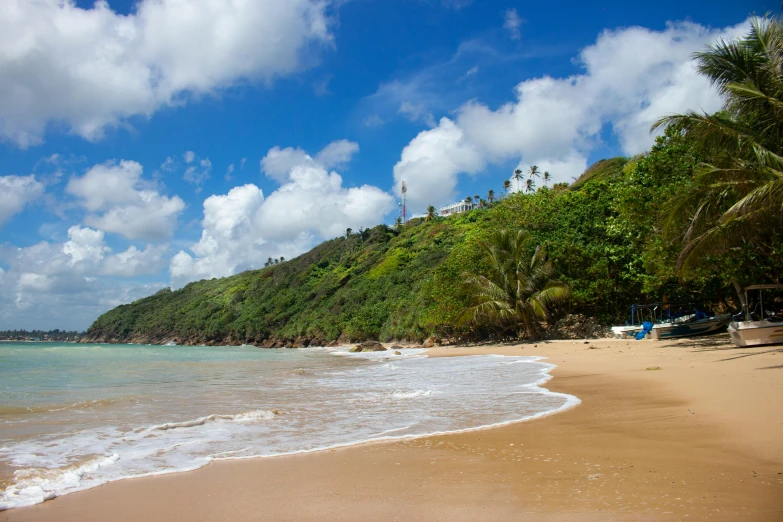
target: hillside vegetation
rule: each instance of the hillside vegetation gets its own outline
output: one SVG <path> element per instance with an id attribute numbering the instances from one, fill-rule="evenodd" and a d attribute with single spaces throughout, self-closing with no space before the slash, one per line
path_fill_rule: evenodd
<path id="1" fill-rule="evenodd" d="M 323 344 L 336 340 L 422 340 L 430 335 L 460 338 L 498 335 L 490 330 L 475 331 L 458 321 L 459 314 L 472 303 L 462 276 L 467 271 L 481 273 L 486 262 L 477 243 L 496 229 L 526 230 L 532 235 L 531 247 L 545 245 L 558 278 L 571 287 L 571 300 L 554 313 L 580 312 L 607 323 L 623 319 L 632 302 L 656 300 L 711 302 L 713 308 L 737 308 L 732 285 L 779 278 L 777 260 L 755 257 L 752 251 L 706 257 L 703 264 L 682 277 L 674 272 L 681 245 L 666 239 L 656 226 L 669 201 L 691 184 L 699 158 L 687 140 L 675 131 L 667 131 L 648 155 L 633 158 L 616 158 L 600 162 L 570 187 L 560 185 L 531 192 L 513 194 L 485 208 L 446 218 L 416 219 L 396 228 L 383 225 L 325 242 L 305 254 L 287 262 L 225 278 L 194 282 L 177 291 L 165 290 L 129 305 L 120 306 L 99 317 L 88 331 L 83 341 L 160 343 L 174 340 L 181 344 L 253 344 L 267 346 Z"/>

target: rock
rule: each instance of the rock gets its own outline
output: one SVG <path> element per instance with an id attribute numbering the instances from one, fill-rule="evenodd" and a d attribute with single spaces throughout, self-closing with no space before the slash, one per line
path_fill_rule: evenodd
<path id="1" fill-rule="evenodd" d="M 334 340 L 330 342 L 325 346 L 330 347 L 336 347 L 340 345 L 340 343 L 336 340 Z"/>
<path id="2" fill-rule="evenodd" d="M 430 337 L 424 341 L 423 346 L 425 348 L 431 348 L 435 346 L 435 345 L 439 345 L 441 344 L 439 339 L 435 337 Z"/>
<path id="3" fill-rule="evenodd" d="M 380 343 L 376 341 L 367 341 L 355 346 L 349 351 L 353 353 L 362 352 L 371 352 L 386 351 L 386 348 Z"/>
<path id="4" fill-rule="evenodd" d="M 650 367 L 646 368 L 646 371 L 655 371 L 662 370 L 662 368 L 658 366 L 652 366 L 654 367 Z"/>
<path id="5" fill-rule="evenodd" d="M 394 355 L 401 355 L 403 354 L 399 351 L 394 351 Z"/>
<path id="6" fill-rule="evenodd" d="M 596 319 L 579 314 L 569 314 L 548 327 L 545 336 L 548 339 L 572 340 L 579 339 L 594 339 L 611 336 L 611 329 L 598 323 Z"/>
<path id="7" fill-rule="evenodd" d="M 389 348 L 391 350 L 400 350 L 405 349 L 401 346 L 397 345 L 394 345 Z"/>

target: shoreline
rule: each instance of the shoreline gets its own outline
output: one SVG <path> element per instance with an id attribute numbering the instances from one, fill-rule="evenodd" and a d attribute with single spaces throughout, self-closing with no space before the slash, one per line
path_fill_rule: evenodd
<path id="1" fill-rule="evenodd" d="M 429 349 L 430 357 L 486 354 L 542 356 L 557 367 L 550 371 L 553 378 L 541 386 L 553 392 L 576 395 L 583 403 L 559 413 L 497 427 L 414 438 L 366 442 L 337 449 L 283 456 L 215 461 L 195 471 L 118 481 L 26 508 L 13 509 L 0 513 L 0 520 L 131 520 L 135 519 L 204 520 L 229 517 L 249 521 L 262 509 L 271 519 L 316 519 L 395 518 L 400 502 L 412 510 L 399 519 L 517 518 L 524 513 L 538 519 L 604 519 L 610 512 L 621 519 L 697 516 L 725 519 L 773 520 L 783 514 L 783 471 L 783 390 L 778 376 L 783 366 L 783 347 L 736 349 L 717 338 L 671 342 L 599 340 L 581 341 L 544 341 L 534 344 L 464 348 L 446 347 Z M 649 477 L 633 471 L 652 466 Z M 680 506 L 671 499 L 691 497 Z M 302 494 L 309 502 L 296 501 Z M 648 371 L 654 365 L 664 369 Z"/>

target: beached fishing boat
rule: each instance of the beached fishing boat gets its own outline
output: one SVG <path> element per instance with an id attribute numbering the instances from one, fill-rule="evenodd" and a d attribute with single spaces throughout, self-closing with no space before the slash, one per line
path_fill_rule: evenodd
<path id="1" fill-rule="evenodd" d="M 648 338 L 659 340 L 711 334 L 724 330 L 732 318 L 731 314 L 726 314 L 715 316 L 698 310 L 685 311 L 672 312 L 679 306 L 664 302 L 641 305 L 632 305 L 631 310 L 631 323 L 623 326 L 614 326 L 611 330 L 616 338 L 634 338 L 638 340 Z"/>
<path id="2" fill-rule="evenodd" d="M 701 335 L 706 335 L 725 330 L 732 318 L 732 314 L 725 314 L 708 317 L 702 316 L 698 313 L 694 313 L 674 319 L 668 322 L 659 323 L 654 325 L 651 332 L 651 338 L 656 340 L 680 338 Z"/>
<path id="3" fill-rule="evenodd" d="M 783 307 L 775 300 L 768 301 L 765 309 L 763 291 L 778 291 L 783 295 L 783 285 L 756 285 L 745 288 L 744 321 L 735 320 L 730 323 L 728 328 L 731 338 L 735 345 L 741 347 L 783 344 Z M 759 291 L 758 301 L 752 309 L 750 308 L 749 292 Z M 778 296 L 778 301 L 782 296 Z"/>

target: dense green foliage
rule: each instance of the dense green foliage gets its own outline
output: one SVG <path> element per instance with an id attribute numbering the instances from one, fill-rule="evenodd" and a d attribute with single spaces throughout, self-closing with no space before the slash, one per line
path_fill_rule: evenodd
<path id="1" fill-rule="evenodd" d="M 487 328 L 504 334 L 510 331 L 515 337 L 526 337 L 536 340 L 540 338 L 542 321 L 548 321 L 554 307 L 565 302 L 571 293 L 568 286 L 552 279 L 553 265 L 547 259 L 545 247 L 537 246 L 531 255 L 529 251 L 530 234 L 523 230 L 512 233 L 504 229 L 492 232 L 487 241 L 479 242 L 489 266 L 488 275 L 464 273 L 466 290 L 475 303 L 462 313 L 463 322 L 479 329 Z"/>
<path id="2" fill-rule="evenodd" d="M 692 182 L 670 205 L 664 225 L 669 237 L 684 239 L 684 246 L 678 260 L 678 266 L 686 273 L 703 264 L 706 257 L 718 255 L 735 257 L 735 280 L 741 278 L 748 261 L 767 260 L 765 264 L 780 267 L 783 263 L 780 246 L 783 241 L 783 24 L 777 18 L 758 18 L 753 21 L 750 33 L 743 38 L 730 41 L 720 40 L 696 55 L 699 72 L 709 79 L 723 96 L 724 110 L 714 115 L 694 112 L 664 117 L 657 125 L 675 129 L 687 136 L 704 160 L 697 170 Z"/>
<path id="3" fill-rule="evenodd" d="M 666 294 L 670 301 L 711 301 L 716 308 L 737 308 L 731 283 L 737 275 L 736 262 L 743 254 L 716 255 L 682 281 L 674 269 L 681 245 L 667 241 L 657 224 L 674 195 L 688 188 L 700 159 L 688 140 L 670 129 L 647 155 L 630 159 L 614 158 L 591 168 L 575 187 L 543 187 L 532 193 L 516 193 L 483 208 L 445 218 L 414 219 L 405 225 L 390 227 L 384 225 L 327 241 L 293 260 L 222 279 L 201 280 L 176 291 L 165 290 L 130 305 L 121 306 L 101 316 L 89 329 L 87 338 L 108 341 L 144 340 L 158 343 L 175 337 L 180 342 L 259 343 L 271 339 L 291 342 L 299 338 L 322 342 L 338 339 L 423 339 L 430 335 L 468 335 L 469 328 L 459 325 L 459 314 L 472 304 L 470 292 L 464 285 L 464 272 L 488 273 L 489 265 L 479 244 L 499 229 L 526 230 L 531 236 L 530 255 L 537 244 L 546 247 L 555 277 L 569 285 L 573 297 L 568 305 L 555 310 L 556 315 L 568 311 L 586 313 L 608 323 L 623 319 L 632 302 L 659 300 Z M 778 268 L 762 258 L 749 259 L 742 283 L 775 280 Z"/>

